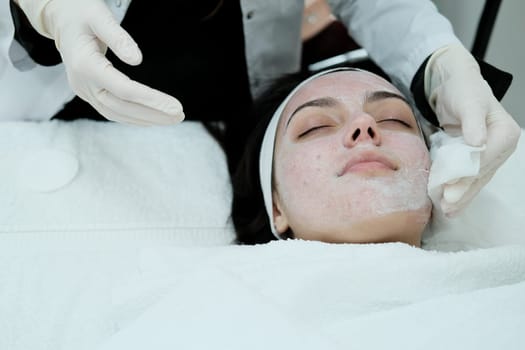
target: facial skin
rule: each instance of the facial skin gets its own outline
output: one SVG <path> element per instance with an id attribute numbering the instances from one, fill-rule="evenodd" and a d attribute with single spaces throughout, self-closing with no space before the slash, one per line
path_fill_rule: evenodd
<path id="1" fill-rule="evenodd" d="M 431 202 L 427 195 L 427 186 L 430 157 L 412 110 L 395 87 L 385 80 L 368 72 L 356 71 L 339 71 L 318 77 L 305 85 L 291 98 L 284 110 L 278 125 L 274 154 L 273 181 L 274 222 L 278 232 L 282 233 L 291 228 L 295 238 L 332 242 L 363 243 L 400 241 L 420 247 L 421 235 L 430 217 Z"/>

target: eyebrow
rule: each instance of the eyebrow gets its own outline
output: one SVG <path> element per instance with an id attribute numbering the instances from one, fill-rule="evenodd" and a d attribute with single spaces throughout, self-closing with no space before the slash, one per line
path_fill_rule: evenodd
<path id="1" fill-rule="evenodd" d="M 366 103 L 371 103 L 386 99 L 392 98 L 396 98 L 402 101 L 410 107 L 410 103 L 408 101 L 404 96 L 388 91 L 378 90 L 380 91 L 374 91 L 367 94 L 365 100 Z"/>
<path id="2" fill-rule="evenodd" d="M 331 97 L 324 97 L 320 98 L 308 101 L 303 104 L 302 104 L 295 109 L 288 120 L 286 126 L 287 128 L 295 114 L 296 114 L 301 110 L 308 107 L 332 107 L 337 105 L 338 101 L 335 99 Z"/>
<path id="3" fill-rule="evenodd" d="M 286 124 L 286 128 L 287 128 L 295 114 L 296 114 L 301 110 L 308 107 L 332 107 L 336 106 L 339 102 L 335 99 L 331 97 L 324 97 L 308 101 L 302 104 L 295 109 L 288 120 Z M 395 98 L 401 100 L 411 108 L 410 104 L 407 99 L 403 96 L 396 93 L 384 90 L 377 90 L 366 94 L 365 103 L 372 103 L 383 100 L 391 98 Z"/>

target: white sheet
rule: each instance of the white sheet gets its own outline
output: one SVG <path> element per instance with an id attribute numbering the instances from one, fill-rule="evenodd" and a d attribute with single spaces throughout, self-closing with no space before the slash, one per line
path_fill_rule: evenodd
<path id="1" fill-rule="evenodd" d="M 293 348 L 320 349 L 439 349 L 450 348 L 473 349 L 521 349 L 525 343 L 522 327 L 525 321 L 525 247 L 507 247 L 451 254 L 424 251 L 401 244 L 371 245 L 331 245 L 314 242 L 275 242 L 266 246 L 221 248 L 211 258 L 182 279 L 169 278 L 169 268 L 165 269 L 165 281 L 174 281 L 163 298 L 99 349 L 143 349 L 149 345 L 156 349 L 190 348 L 197 349 Z M 177 252 L 153 250 L 145 254 L 154 258 L 157 271 L 170 265 Z"/>
<path id="2" fill-rule="evenodd" d="M 258 246 L 228 246 L 225 239 L 233 234 L 227 220 L 229 189 L 215 187 L 194 188 L 201 194 L 182 210 L 206 208 L 211 221 L 199 221 L 199 215 L 190 215 L 183 218 L 190 228 L 199 229 L 199 224 L 226 234 L 206 243 L 203 235 L 188 235 L 180 221 L 169 221 L 169 194 L 191 193 L 192 188 L 205 179 L 209 186 L 226 180 L 224 159 L 202 129 L 146 129 L 147 138 L 135 138 L 140 133 L 113 125 L 90 138 L 80 138 L 78 124 L 28 126 L 35 138 L 26 145 L 45 144 L 76 151 L 80 160 L 79 174 L 55 192 L 27 192 L 25 198 L 17 182 L 15 187 L 8 187 L 6 180 L 14 180 L 3 172 L 0 198 L 0 350 L 114 350 L 114 349 L 523 349 L 525 345 L 524 137 L 517 151 L 469 208 L 457 220 L 445 221 L 438 216 L 425 235 L 425 250 L 401 244 L 331 245 L 318 242 L 284 241 Z M 98 212 L 105 221 L 97 227 L 82 230 L 82 224 L 90 224 L 88 211 L 65 207 L 74 203 L 75 194 L 87 193 L 80 184 L 93 188 L 97 178 L 108 174 L 96 166 L 113 166 L 120 181 L 100 182 L 105 191 L 98 194 L 109 202 L 102 202 Z M 25 125 L 11 125 L 0 130 L 4 144 L 0 151 L 2 169 L 12 162 L 14 151 L 24 150 L 24 141 L 18 138 Z M 188 181 L 174 186 L 169 172 L 178 170 L 179 163 L 190 165 L 193 158 L 198 169 L 217 163 L 222 173 L 177 173 Z M 156 218 L 170 224 L 168 239 L 137 239 L 134 233 L 140 230 L 145 238 Z M 143 184 L 160 197 L 146 197 L 146 191 L 127 196 L 122 208 L 109 208 L 107 203 L 119 203 L 119 189 L 139 188 Z M 99 210 L 105 206 L 112 210 L 111 214 L 131 211 L 137 215 L 131 222 Z M 129 177 L 125 169 L 140 169 L 147 164 L 145 176 Z M 160 145 L 167 143 L 184 148 L 168 155 Z M 27 219 L 33 217 L 46 223 L 43 230 Z M 77 224 L 75 231 L 66 229 L 72 223 Z M 72 217 L 60 214 L 64 207 Z M 202 195 L 213 202 L 202 203 Z M 134 152 L 122 153 L 126 147 Z"/>
<path id="3" fill-rule="evenodd" d="M 387 348 L 424 349 L 522 349 L 525 342 L 525 245 L 509 246 L 459 252 L 443 252 L 427 251 L 401 244 L 357 245 L 337 245 L 299 241 L 286 241 L 257 246 L 189 247 L 92 247 L 52 246 L 16 251 L 1 247 L 0 278 L 2 285 L 0 296 L 0 349 L 95 349 L 99 350 L 120 349 L 278 349 L 382 349 Z"/>

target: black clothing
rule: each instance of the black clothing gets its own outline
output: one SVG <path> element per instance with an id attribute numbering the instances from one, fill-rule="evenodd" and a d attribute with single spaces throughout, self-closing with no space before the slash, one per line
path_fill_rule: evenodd
<path id="1" fill-rule="evenodd" d="M 246 136 L 251 128 L 252 122 L 249 118 L 252 101 L 246 64 L 242 15 L 240 1 L 224 0 L 176 1 L 132 0 L 121 25 L 136 41 L 143 53 L 143 62 L 137 66 L 131 66 L 122 62 L 108 49 L 107 57 L 116 68 L 134 80 L 174 96 L 182 103 L 187 120 L 197 120 L 205 122 L 208 128 L 221 143 L 234 163 L 241 153 Z M 22 11 L 13 3 L 16 31 L 16 38 L 26 49 L 34 61 L 43 65 L 52 65 L 60 62 L 60 58 L 52 40 L 40 36 L 30 25 Z M 77 96 L 53 117 L 57 119 L 70 120 L 82 118 L 106 120 L 87 103 Z M 214 121 L 224 121 L 224 127 L 215 125 Z"/>

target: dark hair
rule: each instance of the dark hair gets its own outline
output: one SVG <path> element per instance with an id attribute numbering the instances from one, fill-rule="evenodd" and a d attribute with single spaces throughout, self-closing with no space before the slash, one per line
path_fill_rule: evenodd
<path id="1" fill-rule="evenodd" d="M 252 244 L 265 243 L 276 239 L 272 233 L 269 220 L 265 208 L 259 176 L 259 154 L 263 138 L 268 125 L 273 115 L 280 104 L 292 90 L 311 74 L 300 72 L 283 76 L 272 83 L 259 98 L 254 101 L 253 118 L 258 121 L 246 143 L 243 155 L 232 178 L 233 194 L 231 215 L 236 234 L 236 244 Z M 282 235 L 284 237 L 291 236 L 291 231 Z"/>
<path id="2" fill-rule="evenodd" d="M 302 72 L 286 75 L 274 81 L 259 98 L 255 99 L 252 118 L 258 121 L 247 140 L 244 151 L 237 168 L 232 177 L 233 195 L 231 216 L 236 234 L 236 244 L 256 244 L 265 243 L 276 239 L 271 230 L 269 219 L 266 213 L 259 175 L 259 155 L 265 132 L 270 121 L 277 108 L 291 92 L 297 86 L 304 80 L 316 72 Z M 293 233 L 289 230 L 280 236 L 286 238 L 293 238 Z M 390 79 L 381 71 L 369 69 L 388 80 Z"/>

